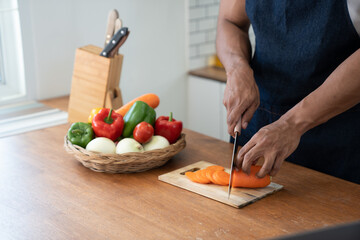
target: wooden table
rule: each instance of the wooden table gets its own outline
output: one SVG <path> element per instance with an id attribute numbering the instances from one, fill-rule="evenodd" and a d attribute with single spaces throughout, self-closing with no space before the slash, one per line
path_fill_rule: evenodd
<path id="1" fill-rule="evenodd" d="M 279 174 L 272 181 L 284 185 L 284 189 L 240 210 L 162 182 L 157 179 L 159 175 L 201 160 L 207 161 L 226 166 L 230 161 L 232 149 L 231 144 L 187 130 L 187 147 L 162 167 L 141 173 L 125 174 L 111 174 L 94 172 L 84 167 L 63 149 L 63 138 L 70 125 L 67 124 L 0 139 L 1 160 L 0 165 L 0 239 L 188 239 L 263 239 L 352 221 L 360 219 L 360 185 L 355 184 L 289 163 L 285 162 Z M 67 97 L 45 102 L 66 110 Z"/>

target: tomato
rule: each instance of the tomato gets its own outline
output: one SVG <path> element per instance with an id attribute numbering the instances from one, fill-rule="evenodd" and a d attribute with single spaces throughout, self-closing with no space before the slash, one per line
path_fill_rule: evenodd
<path id="1" fill-rule="evenodd" d="M 141 123 L 137 124 L 133 131 L 133 135 L 134 139 L 140 143 L 145 143 L 149 141 L 152 137 L 154 134 L 154 129 L 152 125 L 146 122 L 139 122 Z"/>

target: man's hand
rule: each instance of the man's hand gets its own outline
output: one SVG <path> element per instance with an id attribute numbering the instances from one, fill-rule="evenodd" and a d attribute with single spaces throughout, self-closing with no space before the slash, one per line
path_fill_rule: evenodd
<path id="1" fill-rule="evenodd" d="M 258 88 L 255 82 L 252 69 L 247 64 L 243 64 L 234 70 L 227 73 L 227 82 L 224 95 L 223 102 L 226 108 L 227 112 L 227 117 L 228 133 L 234 137 L 234 129 L 242 115 L 242 121 L 241 125 L 244 130 L 247 126 L 253 115 L 260 103 L 259 92 Z"/>
<path id="2" fill-rule="evenodd" d="M 249 174 L 251 165 L 255 164 L 260 157 L 264 157 L 264 163 L 257 175 L 260 179 L 261 178 L 268 174 L 274 176 L 277 174 L 283 162 L 290 154 L 294 152 L 298 145 L 302 134 L 297 130 L 295 126 L 291 124 L 281 117 L 279 120 L 260 129 L 250 140 L 250 141 L 241 148 L 237 156 L 236 163 L 236 167 L 243 170 L 244 172 Z"/>

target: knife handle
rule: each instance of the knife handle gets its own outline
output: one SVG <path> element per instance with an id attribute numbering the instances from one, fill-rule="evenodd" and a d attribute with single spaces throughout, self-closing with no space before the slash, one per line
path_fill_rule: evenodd
<path id="1" fill-rule="evenodd" d="M 130 31 L 128 31 L 124 37 L 122 37 L 118 44 L 109 52 L 108 57 L 113 57 L 118 54 L 119 48 L 123 45 L 130 33 Z"/>
<path id="2" fill-rule="evenodd" d="M 115 26 L 114 31 L 115 33 L 119 31 L 122 27 L 122 22 L 120 18 L 117 18 L 115 22 Z M 117 55 L 118 53 L 119 52 L 114 53 Z"/>
<path id="3" fill-rule="evenodd" d="M 118 11 L 115 9 L 114 9 L 110 11 L 108 15 L 108 19 L 106 31 L 105 44 L 104 46 L 108 45 L 115 32 L 114 30 L 115 26 L 115 22 L 117 18 L 118 20 L 119 15 Z"/>
<path id="4" fill-rule="evenodd" d="M 126 27 L 122 28 L 112 37 L 112 38 L 109 43 L 103 50 L 100 54 L 101 56 L 108 57 L 113 57 L 115 54 L 116 53 L 114 49 L 118 50 L 119 47 L 123 44 L 127 37 L 129 33 L 128 28 Z"/>
<path id="5" fill-rule="evenodd" d="M 115 22 L 115 26 L 114 31 L 115 33 L 122 28 L 122 20 L 119 18 L 117 18 Z"/>
<path id="6" fill-rule="evenodd" d="M 234 129 L 234 133 L 238 132 L 240 136 L 241 132 L 242 119 L 241 115 Z"/>

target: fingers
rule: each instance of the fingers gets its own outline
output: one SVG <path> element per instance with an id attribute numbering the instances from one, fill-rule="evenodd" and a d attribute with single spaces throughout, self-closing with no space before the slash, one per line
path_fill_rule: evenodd
<path id="1" fill-rule="evenodd" d="M 242 122 L 242 120 L 241 115 L 235 126 L 234 131 L 234 132 L 238 132 L 240 136 L 241 133 L 241 130 L 242 126 L 241 128 Z"/>
<path id="2" fill-rule="evenodd" d="M 246 109 L 242 107 L 243 108 L 238 108 L 237 110 L 233 109 L 231 109 L 227 111 L 227 115 L 228 133 L 232 136 L 234 137 L 234 132 L 235 130 L 239 132 L 241 132 L 241 128 L 246 129 L 249 123 L 258 107 L 259 104 L 255 101 L 250 107 Z"/>
<path id="3" fill-rule="evenodd" d="M 248 175 L 250 174 L 251 166 L 255 164 L 253 163 L 256 162 L 263 154 L 263 153 L 256 150 L 256 147 L 253 147 L 244 157 L 244 159 L 242 164 L 242 168 L 243 172 L 244 172 Z"/>
<path id="4" fill-rule="evenodd" d="M 255 164 L 260 157 L 264 156 L 264 163 L 257 175 L 260 179 L 261 178 L 268 174 L 272 176 L 276 175 L 278 173 L 283 162 L 290 154 L 292 154 L 299 144 L 301 136 L 296 129 L 289 125 L 278 120 L 262 128 L 254 135 L 252 137 L 244 147 L 239 150 L 235 164 L 238 169 L 242 169 L 245 173 L 249 174 L 251 165 Z"/>
<path id="5" fill-rule="evenodd" d="M 264 177 L 272 171 L 273 167 L 276 157 L 275 153 L 270 153 L 272 154 L 268 154 L 268 156 L 263 158 L 265 159 L 264 163 L 258 173 L 257 172 L 257 176 L 258 178 L 262 178 Z"/>
<path id="6" fill-rule="evenodd" d="M 255 142 L 250 140 L 250 141 L 241 148 L 238 153 L 236 158 L 235 165 L 238 169 L 242 169 L 243 162 L 245 154 L 252 148 L 255 146 Z"/>
<path id="7" fill-rule="evenodd" d="M 247 128 L 248 124 L 252 118 L 259 105 L 260 104 L 256 102 L 255 104 L 255 102 L 243 113 L 242 118 L 242 128 L 245 129 Z"/>
<path id="8" fill-rule="evenodd" d="M 284 154 L 279 154 L 276 158 L 274 163 L 272 169 L 269 174 L 271 176 L 275 176 L 279 171 L 282 164 L 285 159 L 286 158 L 282 155 Z"/>
<path id="9" fill-rule="evenodd" d="M 240 117 L 249 109 L 246 119 L 247 124 L 243 125 L 245 121 L 241 121 L 240 127 L 246 128 L 248 123 L 252 117 L 260 101 L 259 91 L 254 78 L 253 72 L 250 66 L 235 68 L 228 77 L 224 93 L 223 103 L 226 108 L 227 112 L 227 116 L 228 132 L 231 136 L 234 136 L 234 129 L 239 121 Z"/>
<path id="10" fill-rule="evenodd" d="M 227 121 L 228 127 L 228 133 L 232 136 L 234 137 L 234 132 L 235 128 L 239 121 L 240 121 L 239 127 L 240 126 L 241 126 L 241 115 L 243 111 L 241 109 L 237 111 L 228 111 Z M 239 130 L 240 133 L 241 129 L 241 128 L 237 130 Z"/>
<path id="11" fill-rule="evenodd" d="M 243 170 L 246 174 L 250 174 L 250 169 L 252 164 L 253 165 L 263 154 L 263 153 L 256 144 L 255 141 L 249 141 L 239 152 L 238 156 L 239 160 L 238 161 L 239 165 L 238 168 Z"/>
<path id="12" fill-rule="evenodd" d="M 250 174 L 251 165 L 255 165 L 259 159 L 259 158 L 264 157 L 264 162 L 261 169 L 257 174 L 257 177 L 262 178 L 268 174 L 274 176 L 279 170 L 284 159 L 280 153 L 278 157 L 277 151 L 267 151 L 260 142 L 258 145 L 256 139 L 252 139 L 241 148 L 237 155 L 235 163 L 236 168 L 241 170 L 247 174 Z"/>
<path id="13" fill-rule="evenodd" d="M 228 133 L 232 136 L 234 136 L 234 131 L 237 125 L 239 124 L 238 130 L 236 131 L 241 132 L 241 128 L 246 128 L 254 113 L 259 105 L 258 100 L 250 100 L 242 99 L 238 97 L 237 99 L 230 99 L 226 97 L 224 97 L 224 99 L 223 103 L 227 110 L 227 117 Z M 244 121 L 246 121 L 246 123 L 244 126 Z"/>

